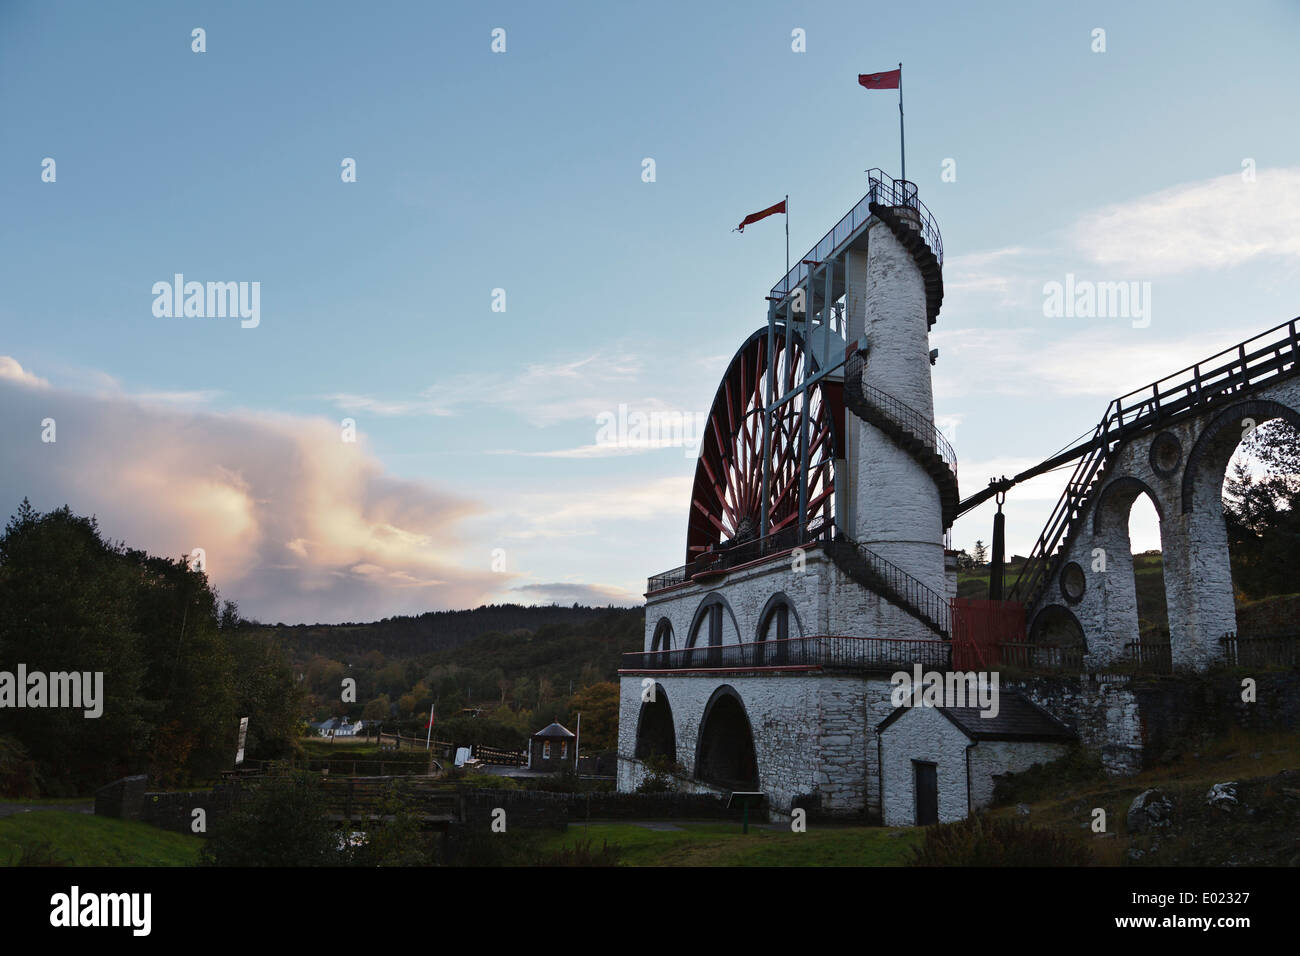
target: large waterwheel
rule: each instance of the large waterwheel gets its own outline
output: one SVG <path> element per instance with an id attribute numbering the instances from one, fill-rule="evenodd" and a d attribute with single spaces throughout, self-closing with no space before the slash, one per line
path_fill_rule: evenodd
<path id="1" fill-rule="evenodd" d="M 766 509 L 768 534 L 797 535 L 799 527 L 810 528 L 833 519 L 836 447 L 842 447 L 844 418 L 841 383 L 822 381 L 809 387 L 807 400 L 796 394 L 772 413 L 767 497 L 763 496 L 763 410 L 777 400 L 789 396 L 804 379 L 806 361 L 817 371 L 816 358 L 806 353 L 801 334 L 777 324 L 774 334 L 772 389 L 768 373 L 768 335 L 766 326 L 749 337 L 734 356 L 717 390 L 705 428 L 693 488 L 687 539 L 687 563 L 693 562 L 706 552 L 739 546 L 759 538 Z M 801 435 L 805 414 L 808 419 L 807 489 L 800 515 Z"/>

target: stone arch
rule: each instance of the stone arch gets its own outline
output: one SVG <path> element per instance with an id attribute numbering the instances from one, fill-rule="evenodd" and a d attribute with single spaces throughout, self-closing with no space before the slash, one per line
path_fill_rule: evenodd
<path id="1" fill-rule="evenodd" d="M 761 666 L 765 664 L 774 665 L 786 663 L 790 656 L 790 639 L 803 637 L 803 628 L 793 603 L 785 593 L 778 591 L 770 597 L 759 615 L 755 638 L 755 663 Z"/>
<path id="2" fill-rule="evenodd" d="M 740 630 L 734 612 L 725 597 L 715 592 L 705 597 L 697 608 L 684 646 L 690 648 L 702 645 L 719 646 L 724 643 L 724 625 L 726 620 L 730 620 L 733 631 L 739 641 Z"/>
<path id="3" fill-rule="evenodd" d="M 637 724 L 634 757 L 644 760 L 656 757 L 663 757 L 676 762 L 676 738 L 674 720 L 670 703 L 662 685 L 656 683 L 653 688 L 652 700 L 642 701 Z"/>
<path id="4" fill-rule="evenodd" d="M 1126 524 L 1127 516 L 1137 498 L 1144 493 L 1149 497 L 1162 524 L 1165 515 L 1159 495 L 1143 480 L 1134 476 L 1121 476 L 1112 481 L 1103 489 L 1093 516 L 1093 530 L 1094 534 L 1107 530 L 1103 525 L 1103 518 L 1118 519 L 1122 513 L 1125 520 L 1121 523 Z"/>
<path id="5" fill-rule="evenodd" d="M 1198 485 L 1206 489 L 1205 476 L 1212 473 L 1216 480 L 1212 487 L 1217 491 L 1222 488 L 1223 478 L 1232 455 L 1243 438 L 1242 420 L 1251 419 L 1256 426 L 1281 417 L 1294 427 L 1300 430 L 1300 413 L 1288 406 L 1268 399 L 1255 399 L 1238 403 L 1216 415 L 1202 431 L 1188 455 L 1181 486 L 1181 513 L 1188 514 L 1195 509 L 1195 492 Z"/>
<path id="6" fill-rule="evenodd" d="M 1064 605 L 1052 603 L 1044 606 L 1035 616 L 1028 632 L 1028 636 L 1030 644 L 1042 644 L 1066 647 L 1081 647 L 1086 653 L 1087 643 L 1084 629 L 1075 614 Z"/>
<path id="7" fill-rule="evenodd" d="M 665 651 L 673 649 L 673 639 L 674 635 L 672 623 L 667 616 L 660 618 L 656 625 L 650 649 L 652 651 Z"/>
<path id="8" fill-rule="evenodd" d="M 803 637 L 803 628 L 794 604 L 785 592 L 779 590 L 769 598 L 759 616 L 755 637 L 755 641 L 777 640 L 776 632 L 769 633 L 774 625 L 782 624 L 781 618 L 784 617 L 784 624 L 780 631 L 788 638 Z"/>
<path id="9" fill-rule="evenodd" d="M 696 779 L 733 790 L 755 791 L 759 789 L 759 778 L 752 730 L 743 701 L 735 689 L 729 685 L 722 685 L 713 692 L 704 710 L 699 731 L 694 772 Z"/>
<path id="10" fill-rule="evenodd" d="M 1136 476 L 1125 475 L 1108 482 L 1102 490 L 1093 514 L 1092 544 L 1104 551 L 1105 573 L 1094 567 L 1091 573 L 1084 571 L 1090 589 L 1095 592 L 1092 606 L 1097 617 L 1092 623 L 1099 628 L 1093 649 L 1102 661 L 1119 661 L 1129 652 L 1125 645 L 1142 640 L 1137 569 L 1130 533 L 1133 506 L 1139 498 L 1146 497 L 1155 511 L 1160 534 L 1162 558 L 1166 548 L 1166 517 L 1168 509 L 1152 486 Z M 1158 595 L 1149 595 L 1148 619 L 1157 624 L 1163 615 L 1167 627 L 1170 602 L 1167 581 Z M 1165 643 L 1158 635 L 1154 640 L 1158 643 Z"/>

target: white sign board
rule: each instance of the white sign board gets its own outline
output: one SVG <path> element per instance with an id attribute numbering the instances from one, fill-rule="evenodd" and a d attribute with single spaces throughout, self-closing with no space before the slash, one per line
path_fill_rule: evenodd
<path id="1" fill-rule="evenodd" d="M 245 755 L 245 748 L 247 731 L 249 720 L 248 716 L 240 719 L 240 725 L 237 754 L 235 760 L 235 764 L 239 765 L 243 763 Z"/>

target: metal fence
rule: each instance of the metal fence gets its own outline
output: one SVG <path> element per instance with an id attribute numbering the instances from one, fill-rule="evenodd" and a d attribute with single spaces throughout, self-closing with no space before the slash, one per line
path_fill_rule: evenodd
<path id="1" fill-rule="evenodd" d="M 1240 637 L 1234 632 L 1229 632 L 1219 640 L 1224 650 L 1224 661 L 1229 666 L 1244 666 L 1257 667 L 1280 666 L 1287 667 L 1300 665 L 1300 635 L 1295 634 Z"/>

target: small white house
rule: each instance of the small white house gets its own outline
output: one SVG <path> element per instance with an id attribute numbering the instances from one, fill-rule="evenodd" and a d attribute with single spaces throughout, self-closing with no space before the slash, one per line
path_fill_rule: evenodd
<path id="1" fill-rule="evenodd" d="M 310 724 L 321 737 L 352 737 L 361 734 L 365 726 L 365 722 L 358 720 L 354 722 L 350 722 L 345 718 L 336 717 L 322 722 Z"/>
<path id="2" fill-rule="evenodd" d="M 1020 694 L 1003 693 L 996 716 L 986 718 L 978 707 L 900 706 L 878 725 L 883 823 L 887 826 L 905 826 L 957 821 L 991 804 L 996 776 L 1028 770 L 1034 764 L 1050 762 L 1064 755 L 1075 737 L 1071 730 Z"/>

